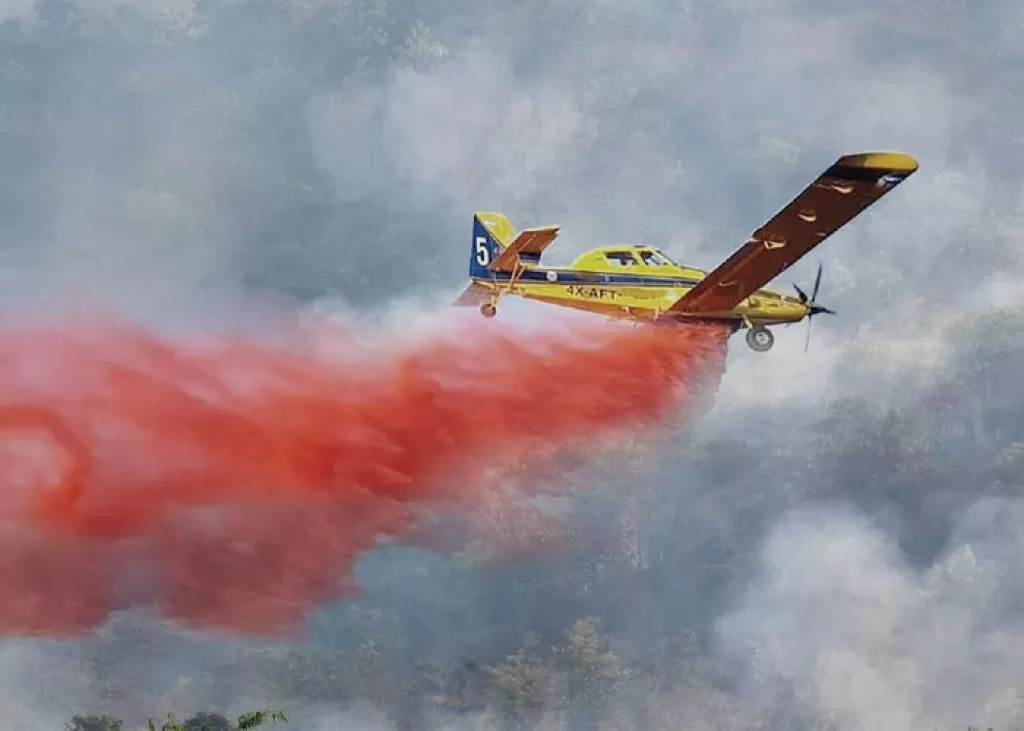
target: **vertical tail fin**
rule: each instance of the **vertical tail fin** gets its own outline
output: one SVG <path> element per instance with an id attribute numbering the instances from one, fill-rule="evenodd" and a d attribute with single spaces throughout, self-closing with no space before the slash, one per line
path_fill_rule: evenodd
<path id="1" fill-rule="evenodd" d="M 474 215 L 472 244 L 470 249 L 469 272 L 470 282 L 452 305 L 458 307 L 479 306 L 492 300 L 493 294 L 488 286 L 478 283 L 478 279 L 494 279 L 494 273 L 489 267 L 509 245 L 515 235 L 515 231 L 508 219 L 501 213 L 478 212 Z"/>
<path id="2" fill-rule="evenodd" d="M 515 231 L 508 219 L 503 214 L 497 213 L 479 212 L 474 215 L 473 238 L 469 263 L 469 278 L 488 278 L 492 276 L 492 272 L 488 268 L 515 237 Z"/>

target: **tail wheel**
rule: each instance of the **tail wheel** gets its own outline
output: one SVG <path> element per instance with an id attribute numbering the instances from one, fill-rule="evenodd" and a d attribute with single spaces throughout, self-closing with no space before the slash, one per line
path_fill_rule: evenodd
<path id="1" fill-rule="evenodd" d="M 486 318 L 493 318 L 497 313 L 497 309 L 495 304 L 489 302 L 481 305 L 480 310 L 481 314 Z"/>
<path id="2" fill-rule="evenodd" d="M 759 325 L 749 329 L 746 335 L 746 341 L 749 347 L 756 352 L 767 352 L 773 347 L 775 338 L 768 328 Z"/>

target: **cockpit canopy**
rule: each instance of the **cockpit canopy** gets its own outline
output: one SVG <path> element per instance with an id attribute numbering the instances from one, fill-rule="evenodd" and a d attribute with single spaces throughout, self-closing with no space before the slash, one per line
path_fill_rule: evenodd
<path id="1" fill-rule="evenodd" d="M 707 272 L 679 265 L 655 247 L 620 245 L 596 248 L 580 256 L 573 264 L 574 268 L 597 271 L 625 269 L 640 273 L 654 269 L 661 275 L 688 276 L 703 276 Z"/>
<path id="2" fill-rule="evenodd" d="M 642 275 L 647 274 L 660 277 L 677 277 L 682 279 L 699 281 L 707 275 L 707 271 L 678 264 L 658 249 L 650 246 L 613 245 L 593 249 L 578 257 L 572 266 L 583 271 L 610 272 L 619 271 Z M 759 296 L 788 302 L 797 300 L 791 296 L 773 289 L 765 287 L 755 292 Z"/>
<path id="3" fill-rule="evenodd" d="M 674 267 L 679 266 L 658 250 L 647 248 L 635 248 L 610 251 L 603 252 L 606 260 L 612 266 L 635 266 L 641 263 L 648 266 L 656 266 L 660 267 L 667 266 Z"/>

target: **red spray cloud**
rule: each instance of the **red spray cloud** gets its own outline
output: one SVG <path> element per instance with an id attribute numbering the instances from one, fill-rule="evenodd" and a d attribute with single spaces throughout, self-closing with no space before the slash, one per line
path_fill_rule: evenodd
<path id="1" fill-rule="evenodd" d="M 725 330 L 695 326 L 627 328 L 592 324 L 544 334 L 509 333 L 493 322 L 401 347 L 371 347 L 349 332 L 326 327 L 317 340 L 278 345 L 233 337 L 176 341 L 118 323 L 96 323 L 0 330 L 0 634 L 71 635 L 88 631 L 120 607 L 149 605 L 168 617 L 202 627 L 279 634 L 297 630 L 306 611 L 345 592 L 350 565 L 382 536 L 407 536 L 414 529 L 412 510 L 421 504 L 493 500 L 496 484 L 484 468 L 514 465 L 611 434 L 653 424 L 677 412 L 709 369 L 721 369 Z M 328 332 L 338 356 L 324 355 L 323 332 Z"/>

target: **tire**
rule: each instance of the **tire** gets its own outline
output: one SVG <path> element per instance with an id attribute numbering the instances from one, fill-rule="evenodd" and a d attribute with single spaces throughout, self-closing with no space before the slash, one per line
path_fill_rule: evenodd
<path id="1" fill-rule="evenodd" d="M 770 330 L 762 326 L 755 326 L 746 332 L 746 341 L 749 347 L 756 352 L 767 352 L 774 346 L 774 337 Z"/>

